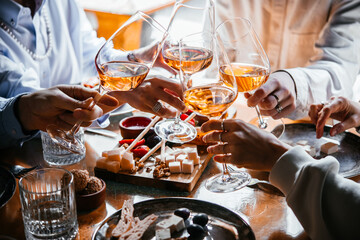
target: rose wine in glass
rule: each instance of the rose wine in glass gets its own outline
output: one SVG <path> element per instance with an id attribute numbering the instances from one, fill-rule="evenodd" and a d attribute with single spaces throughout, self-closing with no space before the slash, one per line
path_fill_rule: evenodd
<path id="1" fill-rule="evenodd" d="M 158 56 L 164 39 L 167 35 L 166 30 L 157 22 L 149 16 L 139 11 L 129 18 L 104 44 L 98 52 L 95 58 L 95 65 L 98 72 L 100 83 L 100 94 L 92 103 L 89 107 L 91 110 L 101 98 L 101 96 L 111 91 L 130 91 L 140 85 L 145 79 Z M 53 125 L 47 126 L 47 131 L 54 142 L 71 152 L 82 154 L 86 151 L 83 144 L 76 139 L 75 135 L 83 121 L 78 121 L 70 131 L 64 131 Z M 147 30 L 142 32 L 141 37 L 148 40 L 146 44 L 141 45 L 141 40 L 137 34 L 128 34 L 137 30 L 140 25 Z"/>
<path id="2" fill-rule="evenodd" d="M 209 34 L 199 35 L 197 39 L 189 40 L 186 46 L 182 48 L 181 53 L 179 47 L 179 42 L 182 41 L 191 35 L 200 32 L 209 32 L 212 34 L 215 30 L 213 22 L 214 16 L 214 5 L 213 0 L 208 0 L 204 1 L 205 5 L 204 7 L 196 7 L 184 4 L 182 3 L 185 2 L 180 0 L 176 2 L 171 18 L 168 29 L 169 34 L 162 48 L 162 55 L 165 63 L 178 73 L 181 82 L 187 84 L 190 80 L 192 74 L 203 71 L 205 69 L 210 65 L 213 59 L 213 55 L 211 43 L 211 39 Z M 154 130 L 160 137 L 168 141 L 176 143 L 184 143 L 193 140 L 197 135 L 196 129 L 190 124 L 180 120 L 178 112 L 176 118 L 172 119 L 166 119 L 157 123 Z M 210 24 L 207 24 L 205 28 L 203 24 L 195 25 L 193 22 L 201 23 L 203 19 L 210 19 Z M 186 18 L 191 15 L 192 21 L 187 21 Z M 186 23 L 191 23 L 191 27 L 185 27 Z"/>
<path id="3" fill-rule="evenodd" d="M 171 42 L 171 40 L 166 41 L 163 47 L 163 52 L 162 52 L 165 63 L 172 68 L 180 73 L 180 80 L 183 85 L 187 85 L 191 78 L 192 74 L 200 72 L 209 67 L 213 60 L 212 41 L 212 34 L 208 33 L 202 33 L 200 34 L 195 34 L 186 36 L 180 40 L 183 44 L 186 40 L 186 44 L 180 50 L 178 42 Z M 177 116 L 175 119 L 166 119 L 156 124 L 155 131 L 159 136 L 168 141 L 178 143 L 184 143 L 193 140 L 197 135 L 196 129 L 188 123 L 182 121 L 181 122 Z"/>
<path id="4" fill-rule="evenodd" d="M 184 89 L 183 97 L 185 105 L 191 110 L 199 114 L 215 119 L 219 119 L 233 103 L 237 97 L 238 92 L 235 78 L 229 76 L 226 80 L 220 77 L 219 64 L 225 65 L 227 62 L 227 58 L 222 56 L 226 53 L 220 47 L 220 45 L 212 33 L 212 54 L 213 61 L 206 61 L 201 64 L 209 65 L 201 72 L 192 73 L 190 78 L 187 82 L 183 82 Z M 205 185 L 208 190 L 214 192 L 230 192 L 244 187 L 250 181 L 250 176 L 245 172 L 236 172 L 230 173 L 227 169 L 226 164 L 223 164 L 223 172 L 207 180 L 206 185 Z M 180 40 L 179 51 L 182 56 L 188 54 L 188 45 L 191 40 L 207 33 L 197 33 Z M 187 66 L 187 59 L 181 56 L 180 60 L 180 64 Z M 189 70 L 186 68 L 182 68 L 181 72 Z M 192 67 L 195 65 L 189 65 Z M 218 144 L 224 144 L 219 142 Z"/>
<path id="5" fill-rule="evenodd" d="M 267 82 L 270 74 L 270 65 L 269 60 L 249 20 L 242 18 L 236 18 L 232 19 L 226 20 L 217 27 L 216 32 L 222 39 L 223 45 L 229 59 L 230 64 L 226 64 L 220 67 L 220 75 L 225 80 L 230 77 L 235 76 L 237 83 L 239 92 L 252 94 L 261 86 Z M 262 129 L 273 133 L 276 137 L 280 137 L 284 131 L 285 125 L 281 119 L 276 120 L 274 119 L 262 116 L 258 106 L 254 106 L 258 117 L 250 122 Z M 234 39 L 230 39 L 226 36 L 235 36 Z"/>
<path id="6" fill-rule="evenodd" d="M 109 91 L 128 91 L 134 89 L 142 83 L 146 77 L 149 71 L 149 67 L 143 64 L 134 62 L 110 61 L 112 62 L 106 62 L 102 64 L 97 68 L 100 80 L 100 85 L 105 89 Z"/>

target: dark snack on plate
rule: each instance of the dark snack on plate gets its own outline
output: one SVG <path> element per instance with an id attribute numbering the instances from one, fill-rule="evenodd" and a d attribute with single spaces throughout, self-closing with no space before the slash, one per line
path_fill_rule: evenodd
<path id="1" fill-rule="evenodd" d="M 202 227 L 206 226 L 206 223 L 207 225 L 209 218 L 208 220 L 208 215 L 203 213 L 198 213 L 200 214 L 195 214 L 197 215 L 193 216 L 192 222 L 193 220 L 193 223 L 201 225 Z"/>
<path id="2" fill-rule="evenodd" d="M 197 224 L 191 224 L 187 227 L 187 231 L 190 235 L 190 236 L 194 238 L 195 237 L 201 237 L 205 235 L 205 231 L 203 227 Z"/>
<path id="3" fill-rule="evenodd" d="M 103 184 L 101 180 L 99 178 L 95 177 L 91 176 L 93 177 L 90 177 L 86 187 L 84 190 L 84 191 L 86 194 L 90 194 L 95 193 L 99 191 L 103 188 Z"/>
<path id="4" fill-rule="evenodd" d="M 178 216 L 184 218 L 182 219 L 187 220 L 189 218 L 190 214 L 190 210 L 187 208 L 178 208 L 180 209 L 176 209 L 174 212 L 174 214 Z"/>
<path id="5" fill-rule="evenodd" d="M 87 170 L 83 170 L 75 169 L 70 171 L 73 174 L 74 178 L 75 191 L 78 192 L 84 190 L 88 183 L 89 179 L 89 173 Z"/>
<path id="6" fill-rule="evenodd" d="M 161 138 L 153 132 L 153 134 L 146 136 L 146 135 L 144 136 L 146 143 L 146 145 L 150 147 L 151 148 L 155 147 L 161 140 Z"/>

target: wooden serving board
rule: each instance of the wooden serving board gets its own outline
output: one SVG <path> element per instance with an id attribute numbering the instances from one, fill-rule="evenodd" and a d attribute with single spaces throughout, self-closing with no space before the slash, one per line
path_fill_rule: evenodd
<path id="1" fill-rule="evenodd" d="M 153 176 L 153 171 L 155 165 L 155 161 L 148 160 L 143 163 L 145 164 L 144 168 L 135 173 L 123 172 L 116 173 L 110 172 L 104 169 L 98 168 L 95 167 L 94 171 L 96 176 L 103 179 L 107 179 L 119 182 L 133 184 L 142 186 L 146 186 L 174 191 L 186 191 L 191 192 L 210 160 L 212 156 L 206 153 L 206 147 L 198 146 L 198 151 L 200 158 L 200 165 L 194 166 L 194 170 L 191 174 L 177 173 L 172 173 L 169 177 L 155 178 Z M 149 166 L 152 170 L 152 171 L 148 172 L 146 170 Z"/>

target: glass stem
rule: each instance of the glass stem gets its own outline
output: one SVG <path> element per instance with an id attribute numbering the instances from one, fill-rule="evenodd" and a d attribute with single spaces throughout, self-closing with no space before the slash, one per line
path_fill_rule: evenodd
<path id="1" fill-rule="evenodd" d="M 179 121 L 180 123 L 180 112 L 178 111 L 177 110 L 176 115 L 173 127 L 174 130 L 179 130 L 180 128 Z"/>
<path id="2" fill-rule="evenodd" d="M 228 170 L 227 165 L 228 164 L 224 163 L 222 164 L 223 170 L 223 179 L 226 180 L 231 177 L 230 171 Z"/>
<path id="3" fill-rule="evenodd" d="M 267 124 L 265 120 L 263 118 L 260 112 L 258 105 L 256 105 L 255 108 L 258 118 L 259 122 L 259 128 L 264 129 L 268 128 L 267 127 Z"/>

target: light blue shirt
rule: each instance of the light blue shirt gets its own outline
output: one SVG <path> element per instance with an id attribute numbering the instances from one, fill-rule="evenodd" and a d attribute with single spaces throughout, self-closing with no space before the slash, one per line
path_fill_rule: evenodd
<path id="1" fill-rule="evenodd" d="M 105 41 L 104 39 L 99 39 L 89 23 L 84 12 L 74 0 L 70 0 L 34 1 L 38 4 L 33 18 L 29 8 L 20 5 L 10 0 L 0 0 L 0 21 L 4 23 L 22 44 L 38 55 L 44 55 L 48 46 L 48 37 L 52 35 L 53 47 L 50 56 L 43 60 L 34 60 L 26 50 L 17 43 L 4 29 L 0 27 L 0 148 L 16 143 L 20 143 L 32 136 L 24 135 L 20 124 L 14 114 L 13 108 L 16 99 L 21 94 L 61 84 L 72 84 L 79 83 L 85 78 L 97 75 L 94 60 L 97 52 Z M 46 33 L 45 13 L 49 20 L 50 34 Z"/>

